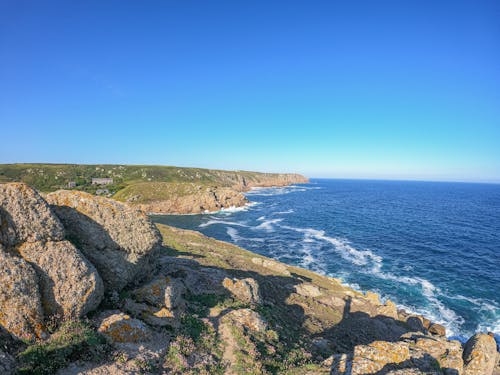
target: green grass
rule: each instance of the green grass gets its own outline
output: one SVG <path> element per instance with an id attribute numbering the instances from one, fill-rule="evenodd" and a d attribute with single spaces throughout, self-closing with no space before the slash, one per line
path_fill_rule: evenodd
<path id="1" fill-rule="evenodd" d="M 211 186 L 209 184 L 188 182 L 141 182 L 129 185 L 115 194 L 113 198 L 120 201 L 126 201 L 130 200 L 136 203 L 149 203 L 161 200 L 167 200 L 177 197 L 187 196 L 198 193 L 205 187 Z"/>
<path id="2" fill-rule="evenodd" d="M 62 324 L 58 331 L 55 332 L 47 341 L 33 344 L 18 355 L 19 366 L 17 374 L 44 375 L 54 374 L 57 370 L 66 366 L 71 362 L 78 360 L 91 361 L 99 361 L 105 359 L 109 352 L 109 347 L 105 339 L 92 328 L 89 323 L 82 321 L 69 321 Z"/>
<path id="3" fill-rule="evenodd" d="M 76 189 L 93 192 L 99 187 L 91 186 L 91 178 L 96 177 L 108 177 L 113 178 L 114 184 L 106 187 L 111 191 L 119 191 L 130 185 L 138 183 L 159 182 L 194 183 L 201 185 L 212 185 L 230 187 L 240 183 L 243 178 L 248 182 L 259 182 L 266 178 L 279 176 L 279 174 L 274 174 L 244 171 L 229 171 L 194 168 L 183 168 L 171 166 L 125 165 L 88 165 L 66 164 L 0 164 L 0 182 L 24 182 L 43 192 L 48 192 L 67 187 L 68 182 L 73 181 L 77 183 Z"/>

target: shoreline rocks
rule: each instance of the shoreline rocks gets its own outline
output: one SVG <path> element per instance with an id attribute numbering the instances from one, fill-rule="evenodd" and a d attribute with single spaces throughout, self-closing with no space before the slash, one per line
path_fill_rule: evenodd
<path id="1" fill-rule="evenodd" d="M 6 331 L 16 339 L 36 340 L 41 348 L 55 327 L 45 328 L 47 322 L 77 319 L 95 310 L 92 319 L 92 333 L 105 335 L 113 349 L 128 351 L 124 363 L 144 364 L 152 359 L 159 370 L 175 368 L 178 373 L 195 373 L 201 369 L 225 369 L 226 373 L 244 369 L 249 373 L 266 373 L 266 365 L 289 366 L 282 369 L 289 374 L 414 374 L 493 375 L 499 361 L 495 340 L 487 334 L 475 334 L 465 345 L 446 338 L 444 327 L 421 316 L 406 313 L 390 301 L 382 301 L 377 294 L 356 292 L 332 278 L 270 259 L 194 232 L 151 223 L 146 215 L 119 202 L 74 191 L 57 191 L 46 196 L 49 204 L 34 190 L 23 184 L 0 185 L 0 334 Z M 0 341 L 0 372 L 14 371 L 19 352 L 11 342 L 1 336 Z M 95 370 L 122 366 L 117 357 L 111 357 L 103 367 L 84 361 L 83 365 Z"/>

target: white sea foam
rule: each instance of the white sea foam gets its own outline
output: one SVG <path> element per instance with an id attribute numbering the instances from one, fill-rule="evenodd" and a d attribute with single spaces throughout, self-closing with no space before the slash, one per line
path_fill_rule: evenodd
<path id="1" fill-rule="evenodd" d="M 345 259 L 358 266 L 363 266 L 371 264 L 375 269 L 379 269 L 383 258 L 375 254 L 369 250 L 360 251 L 351 246 L 347 241 L 338 238 L 327 236 L 323 230 L 318 230 L 311 228 L 299 228 L 282 225 L 282 228 L 295 231 L 304 234 L 304 242 L 312 242 L 316 240 L 324 241 L 333 245 L 334 250 L 340 254 Z"/>
<path id="2" fill-rule="evenodd" d="M 245 237 L 241 236 L 236 228 L 231 227 L 227 227 L 226 230 L 227 233 L 235 243 L 240 242 L 257 242 L 261 243 L 265 241 L 263 238 L 257 238 Z"/>
<path id="3" fill-rule="evenodd" d="M 297 192 L 303 192 L 308 190 L 312 190 L 321 189 L 320 187 L 308 187 L 304 186 L 290 185 L 291 186 L 277 187 L 256 187 L 245 193 L 246 196 L 271 196 L 282 195 Z"/>
<path id="4" fill-rule="evenodd" d="M 268 232 L 271 232 L 275 230 L 274 227 L 274 225 L 282 221 L 284 219 L 278 218 L 276 219 L 271 219 L 267 220 L 263 219 L 259 221 L 263 221 L 262 223 L 255 227 L 253 228 L 259 230 L 264 230 Z"/>
<path id="5" fill-rule="evenodd" d="M 223 208 L 220 210 L 216 212 L 212 212 L 212 214 L 216 214 L 229 215 L 238 212 L 242 212 L 247 211 L 251 208 L 261 203 L 259 202 L 251 202 L 239 207 L 233 206 L 227 208 Z"/>
<path id="6" fill-rule="evenodd" d="M 223 225 L 238 226 L 243 227 L 247 227 L 249 226 L 242 223 L 229 221 L 228 221 L 217 219 L 211 219 L 206 222 L 199 225 L 200 228 L 208 227 L 209 226 L 218 224 Z"/>
<path id="7" fill-rule="evenodd" d="M 238 242 L 241 241 L 241 238 L 238 233 L 237 229 L 230 227 L 226 228 L 226 230 L 227 233 L 231 238 L 234 242 Z"/>
<path id="8" fill-rule="evenodd" d="M 333 249 L 337 252 L 345 259 L 357 266 L 363 267 L 359 271 L 374 275 L 379 278 L 409 285 L 415 285 L 420 287 L 422 295 L 426 298 L 437 313 L 433 313 L 432 309 L 421 310 L 417 312 L 427 316 L 434 321 L 447 327 L 448 331 L 451 335 L 456 334 L 459 330 L 460 326 L 464 323 L 464 319 L 449 308 L 438 298 L 441 291 L 428 280 L 418 277 L 400 276 L 390 273 L 382 271 L 383 262 L 383 258 L 369 250 L 359 250 L 355 248 L 346 240 L 325 235 L 325 231 L 308 228 L 299 228 L 282 225 L 282 228 L 299 232 L 304 234 L 304 242 L 309 243 L 317 241 L 323 241 L 333 245 Z M 311 260 L 308 253 L 303 265 L 310 268 Z"/>
<path id="9" fill-rule="evenodd" d="M 272 215 L 283 215 L 290 214 L 296 212 L 292 209 L 291 209 L 284 211 L 280 211 L 272 213 Z"/>

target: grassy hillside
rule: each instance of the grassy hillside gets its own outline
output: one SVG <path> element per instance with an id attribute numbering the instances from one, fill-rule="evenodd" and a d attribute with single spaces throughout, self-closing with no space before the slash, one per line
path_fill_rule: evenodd
<path id="1" fill-rule="evenodd" d="M 113 184 L 106 186 L 111 192 L 116 192 L 132 184 L 148 182 L 193 182 L 199 185 L 208 185 L 232 187 L 237 185 L 246 186 L 254 186 L 265 185 L 267 181 L 280 180 L 285 181 L 298 182 L 302 176 L 287 174 L 277 174 L 242 171 L 227 171 L 196 168 L 184 168 L 169 166 L 123 165 L 87 165 L 65 164 L 0 164 L 0 182 L 21 181 L 26 183 L 41 191 L 48 192 L 67 187 L 70 180 L 77 183 L 76 189 L 91 192 L 95 192 L 99 187 L 91 185 L 91 178 L 106 177 L 113 178 Z"/>
<path id="2" fill-rule="evenodd" d="M 168 200 L 174 197 L 181 197 L 198 193 L 202 184 L 197 183 L 179 182 L 174 183 L 166 182 L 141 182 L 132 184 L 117 192 L 113 197 L 115 199 L 121 201 L 132 201 L 136 203 L 147 203 L 159 200 Z"/>

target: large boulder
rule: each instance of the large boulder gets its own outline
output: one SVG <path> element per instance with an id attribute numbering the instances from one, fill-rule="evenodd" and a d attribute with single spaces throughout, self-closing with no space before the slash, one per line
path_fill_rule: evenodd
<path id="1" fill-rule="evenodd" d="M 66 317 L 80 317 L 95 309 L 101 301 L 104 293 L 103 282 L 93 265 L 69 241 L 25 243 L 19 246 L 18 250 L 22 257 L 33 265 L 39 276 L 43 306 L 46 314 L 50 315 L 55 314 Z"/>
<path id="2" fill-rule="evenodd" d="M 151 337 L 151 330 L 140 320 L 132 318 L 128 315 L 123 313 L 117 312 L 116 313 L 110 312 L 112 314 L 107 313 L 103 313 L 103 315 L 108 315 L 102 321 L 98 329 L 98 331 L 108 337 L 112 342 L 119 343 L 134 343 L 146 341 Z"/>
<path id="3" fill-rule="evenodd" d="M 151 222 L 146 215 L 122 203 L 103 197 L 98 197 L 82 192 L 61 190 L 47 195 L 47 200 L 63 223 L 69 236 L 77 245 L 88 259 L 95 265 L 104 281 L 106 287 L 111 290 L 120 290 L 132 281 L 136 281 L 141 277 L 147 275 L 153 266 L 156 259 L 157 252 L 161 245 L 161 237 L 158 230 Z"/>
<path id="4" fill-rule="evenodd" d="M 50 207 L 36 191 L 24 183 L 10 183 L 6 184 L 0 184 L 0 241 L 6 248 L 11 247 L 24 242 L 34 242 L 42 240 L 51 240 L 55 241 L 64 239 L 64 229 L 62 225 L 55 215 L 51 212 Z"/>
<path id="5" fill-rule="evenodd" d="M 496 346 L 496 342 L 494 338 L 487 334 L 481 333 L 473 336 L 466 343 L 463 354 L 464 364 L 464 375 L 491 375 L 496 365 L 498 358 L 498 354 Z"/>
<path id="6" fill-rule="evenodd" d="M 36 290 L 23 290 L 24 298 L 38 297 L 40 292 L 45 317 L 56 313 L 62 317 L 78 317 L 85 314 L 95 308 L 101 301 L 103 294 L 103 283 L 95 268 L 70 242 L 66 241 L 64 227 L 45 200 L 35 190 L 23 183 L 0 184 L 0 242 L 10 254 L 22 257 L 28 264 L 18 261 L 25 268 L 36 272 L 36 279 L 32 282 L 37 285 Z M 41 319 L 36 325 L 41 326 Z M 40 301 L 32 301 L 32 305 Z M 3 289 L 7 286 L 0 284 Z"/>
<path id="7" fill-rule="evenodd" d="M 382 341 L 376 341 L 368 345 L 357 345 L 354 349 L 352 364 L 352 375 L 373 374 L 383 370 L 387 366 L 399 364 L 406 361 L 410 358 L 409 348 L 406 343 L 398 342 L 394 343 Z"/>
<path id="8" fill-rule="evenodd" d="M 261 298 L 259 290 L 259 286 L 256 280 L 252 278 L 236 279 L 238 278 L 228 278 L 226 277 L 223 281 L 223 285 L 232 295 L 235 299 L 241 302 L 245 303 L 252 304 L 252 305 L 261 303 Z"/>
<path id="9" fill-rule="evenodd" d="M 0 325 L 15 337 L 22 339 L 31 339 L 44 336 L 44 329 L 42 324 L 44 317 L 38 285 L 38 278 L 36 272 L 28 263 L 18 256 L 8 253 L 0 244 Z"/>

